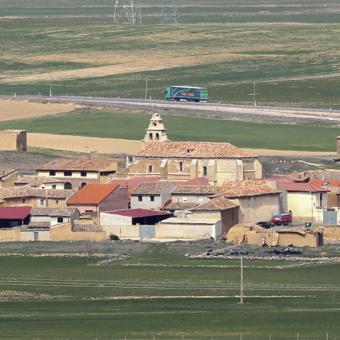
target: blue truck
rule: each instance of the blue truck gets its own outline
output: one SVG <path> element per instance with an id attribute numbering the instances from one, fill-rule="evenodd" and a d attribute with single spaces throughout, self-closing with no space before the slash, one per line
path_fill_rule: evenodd
<path id="1" fill-rule="evenodd" d="M 208 92 L 207 88 L 202 87 L 182 86 L 170 86 L 166 88 L 165 93 L 165 100 L 170 101 L 179 101 L 200 102 L 207 102 L 208 100 Z"/>

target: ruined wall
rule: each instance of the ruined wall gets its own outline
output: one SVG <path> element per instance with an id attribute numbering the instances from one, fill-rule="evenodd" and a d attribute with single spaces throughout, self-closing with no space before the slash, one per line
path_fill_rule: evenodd
<path id="1" fill-rule="evenodd" d="M 23 130 L 4 130 L 0 131 L 0 151 L 9 151 L 26 152 L 27 150 L 27 132 Z"/>

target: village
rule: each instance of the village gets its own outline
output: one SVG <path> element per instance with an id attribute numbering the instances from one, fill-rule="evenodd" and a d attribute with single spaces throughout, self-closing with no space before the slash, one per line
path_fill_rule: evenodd
<path id="1" fill-rule="evenodd" d="M 116 159 L 95 153 L 75 158 L 59 158 L 38 166 L 33 173 L 28 174 L 18 169 L 1 169 L 0 184 L 0 238 L 1 242 L 16 241 L 73 241 L 132 240 L 161 242 L 221 239 L 229 243 L 271 247 L 279 246 L 316 247 L 326 244 L 336 244 L 340 238 L 339 226 L 340 220 L 340 183 L 333 171 L 312 171 L 296 172 L 263 179 L 262 164 L 256 155 L 228 143 L 172 141 L 159 113 L 154 113 L 146 130 L 142 148 L 135 154 L 126 156 L 126 164 L 120 166 Z M 18 158 L 27 151 L 27 131 L 7 130 L 0 133 L 0 150 L 5 151 L 16 151 Z"/>

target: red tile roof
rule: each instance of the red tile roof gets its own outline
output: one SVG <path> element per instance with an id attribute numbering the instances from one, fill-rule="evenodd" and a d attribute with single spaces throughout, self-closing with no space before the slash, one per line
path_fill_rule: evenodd
<path id="1" fill-rule="evenodd" d="M 166 212 L 154 210 L 140 209 L 127 209 L 125 210 L 119 210 L 108 212 L 108 213 L 117 215 L 135 218 L 151 217 L 158 216 L 168 216 L 172 215 Z"/>
<path id="2" fill-rule="evenodd" d="M 311 180 L 310 183 L 315 186 L 328 187 L 340 187 L 340 180 L 328 180 L 314 179 L 316 180 Z"/>
<path id="3" fill-rule="evenodd" d="M 301 183 L 285 181 L 278 181 L 277 183 L 285 190 L 291 192 L 308 192 L 313 193 L 324 192 L 328 192 L 329 190 L 325 188 L 318 186 L 314 185 L 310 182 L 306 183 Z"/>
<path id="4" fill-rule="evenodd" d="M 209 184 L 209 180 L 207 178 L 203 177 L 196 177 L 198 178 L 194 178 L 189 180 L 185 182 L 185 184 L 190 185 L 207 185 Z"/>
<path id="5" fill-rule="evenodd" d="M 279 194 L 279 192 L 275 189 L 268 183 L 264 181 L 250 180 L 246 180 L 244 181 L 226 181 L 222 186 L 219 191 L 218 195 L 228 198 L 247 197 L 264 195 L 269 194 Z"/>
<path id="6" fill-rule="evenodd" d="M 179 142 L 160 142 L 148 141 L 150 142 L 145 142 L 143 148 L 134 156 L 139 157 L 148 157 L 171 158 L 209 158 L 207 159 L 216 158 L 250 158 L 257 157 L 229 143 L 203 142 L 187 142 L 183 141 Z"/>
<path id="7" fill-rule="evenodd" d="M 31 212 L 32 208 L 32 207 L 25 206 L 21 206 L 15 207 L 16 206 L 7 207 L 3 206 L 5 207 L 0 207 L 0 219 L 7 220 L 23 220 L 27 218 Z"/>
<path id="8" fill-rule="evenodd" d="M 104 199 L 120 186 L 117 184 L 87 184 L 87 185 L 74 194 L 67 202 L 68 205 L 97 205 L 101 203 Z"/>

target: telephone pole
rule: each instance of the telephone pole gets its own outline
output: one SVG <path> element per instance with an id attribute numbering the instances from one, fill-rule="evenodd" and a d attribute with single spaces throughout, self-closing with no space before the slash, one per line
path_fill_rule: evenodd
<path id="1" fill-rule="evenodd" d="M 243 287 L 244 285 L 243 280 L 244 282 L 243 271 L 243 256 L 241 256 L 240 263 L 240 304 L 243 304 L 244 302 L 244 287 Z"/>

